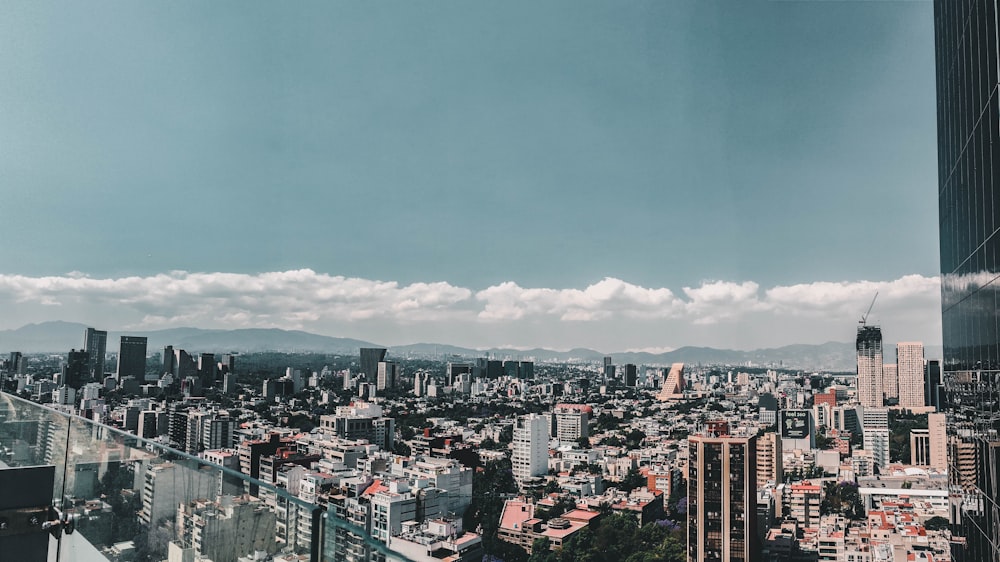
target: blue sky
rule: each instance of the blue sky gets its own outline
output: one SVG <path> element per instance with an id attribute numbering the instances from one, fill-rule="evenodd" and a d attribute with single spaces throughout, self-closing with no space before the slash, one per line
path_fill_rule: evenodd
<path id="1" fill-rule="evenodd" d="M 0 301 L 9 312 L 2 327 L 55 318 L 119 327 L 274 325 L 394 343 L 433 340 L 469 345 L 587 345 L 607 350 L 697 344 L 735 347 L 852 339 L 853 324 L 876 290 L 885 291 L 881 322 L 906 338 L 938 343 L 936 164 L 932 8 L 930 2 L 446 2 L 144 3 L 100 1 L 86 4 L 7 2 L 0 9 L 0 239 Z M 133 304 L 121 281 L 132 278 L 143 294 L 164 294 L 163 302 Z M 803 286 L 796 309 L 768 291 Z M 269 271 L 307 285 L 266 287 Z M 388 283 L 404 291 L 386 300 L 366 300 Z M 307 291 L 338 293 L 344 306 L 333 306 Z"/>

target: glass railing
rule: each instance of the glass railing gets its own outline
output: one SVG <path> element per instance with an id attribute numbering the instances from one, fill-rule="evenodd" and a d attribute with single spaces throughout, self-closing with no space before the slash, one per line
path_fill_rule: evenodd
<path id="1" fill-rule="evenodd" d="M 327 562 L 346 560 L 407 560 L 375 539 L 360 525 L 352 524 L 348 508 L 334 501 L 313 504 L 291 494 L 286 488 L 248 477 L 244 474 L 123 431 L 0 392 L 0 559 L 22 562 L 198 562 Z"/>

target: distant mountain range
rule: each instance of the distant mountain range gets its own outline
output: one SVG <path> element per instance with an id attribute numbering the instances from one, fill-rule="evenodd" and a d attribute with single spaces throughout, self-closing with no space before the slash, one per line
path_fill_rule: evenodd
<path id="1" fill-rule="evenodd" d="M 665 353 L 631 352 L 605 353 L 585 348 L 560 351 L 538 348 L 524 350 L 508 348 L 474 349 L 444 344 L 422 343 L 389 347 L 389 355 L 401 358 L 469 358 L 491 356 L 500 359 L 570 362 L 598 362 L 610 354 L 616 365 L 629 363 L 651 365 L 679 362 L 691 364 L 717 364 L 766 366 L 779 365 L 789 368 L 845 372 L 854 371 L 856 362 L 854 344 L 845 342 L 829 342 L 822 344 L 799 344 L 746 351 L 686 346 Z M 357 354 L 360 347 L 380 347 L 374 343 L 356 339 L 325 336 L 301 331 L 274 329 L 209 330 L 194 328 L 174 328 L 154 331 L 129 331 L 124 334 L 147 337 L 150 353 L 169 344 L 193 352 L 242 352 L 265 351 Z M 86 325 L 59 321 L 27 325 L 15 330 L 0 330 L 0 352 L 19 351 L 27 353 L 64 353 L 72 348 L 81 349 Z M 108 352 L 115 352 L 122 332 L 108 332 Z M 929 358 L 941 358 L 941 346 L 927 346 L 924 353 Z M 886 344 L 886 362 L 893 362 L 892 344 Z"/>

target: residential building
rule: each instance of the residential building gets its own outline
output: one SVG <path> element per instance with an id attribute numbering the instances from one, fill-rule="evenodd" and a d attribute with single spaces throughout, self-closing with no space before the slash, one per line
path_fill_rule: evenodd
<path id="1" fill-rule="evenodd" d="M 867 408 L 863 408 L 862 417 L 863 448 L 871 454 L 876 467 L 880 472 L 889 465 L 890 457 L 889 445 L 890 433 L 888 422 L 888 410 L 881 408 Z"/>
<path id="2" fill-rule="evenodd" d="M 691 436 L 688 440 L 688 530 L 687 550 L 689 562 L 739 562 L 758 561 L 760 554 L 756 524 L 757 502 L 756 477 L 756 437 L 733 437 L 728 435 L 728 429 L 722 425 L 715 432 Z"/>
<path id="3" fill-rule="evenodd" d="M 899 389 L 898 364 L 883 363 L 883 396 L 885 401 L 893 400 L 895 401 L 899 399 Z"/>
<path id="4" fill-rule="evenodd" d="M 923 344 L 919 342 L 899 342 L 897 346 L 897 355 L 899 398 L 899 406 L 905 408 L 921 408 L 925 405 L 924 374 L 925 369 Z"/>
<path id="5" fill-rule="evenodd" d="M 946 427 L 946 415 L 939 413 L 930 413 L 928 417 L 929 451 L 929 466 L 941 472 L 946 472 L 948 468 L 948 441 Z"/>
<path id="6" fill-rule="evenodd" d="M 544 416 L 533 414 L 529 414 L 517 417 L 513 430 L 513 440 L 512 467 L 514 478 L 519 484 L 530 478 L 546 474 L 548 467 L 548 451 L 549 427 Z"/>
<path id="7" fill-rule="evenodd" d="M 769 481 L 777 484 L 782 482 L 784 477 L 783 468 L 782 440 L 777 432 L 767 432 L 758 437 L 757 444 L 756 467 L 757 489 L 764 488 Z"/>
<path id="8" fill-rule="evenodd" d="M 563 403 L 555 405 L 554 414 L 556 433 L 556 438 L 562 443 L 572 443 L 577 441 L 581 438 L 589 437 L 589 420 L 594 410 L 588 405 Z"/>
<path id="9" fill-rule="evenodd" d="M 930 466 L 930 437 L 928 429 L 921 429 L 915 428 L 910 430 L 910 454 L 911 452 L 910 464 L 916 466 Z"/>

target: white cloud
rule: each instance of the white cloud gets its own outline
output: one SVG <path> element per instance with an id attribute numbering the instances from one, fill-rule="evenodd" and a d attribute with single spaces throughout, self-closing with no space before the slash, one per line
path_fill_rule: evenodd
<path id="1" fill-rule="evenodd" d="M 503 339 L 519 333 L 524 340 L 551 334 L 563 334 L 563 345 L 577 345 L 567 338 L 589 333 L 598 338 L 639 334 L 644 341 L 632 341 L 627 347 L 663 347 L 693 343 L 676 340 L 677 335 L 712 334 L 716 337 L 753 330 L 780 336 L 780 329 L 814 330 L 819 338 L 822 330 L 843 341 L 841 327 L 850 325 L 864 313 L 876 290 L 880 296 L 872 317 L 911 322 L 939 322 L 939 278 L 909 275 L 890 281 L 821 281 L 762 289 L 756 281 L 707 281 L 676 293 L 669 289 L 644 287 L 609 277 L 583 288 L 522 287 L 515 282 L 503 282 L 478 291 L 444 282 L 400 284 L 396 282 L 332 276 L 305 269 L 255 274 L 170 272 L 156 275 L 98 279 L 76 272 L 60 276 L 34 277 L 0 274 L 0 302 L 7 302 L 26 321 L 58 318 L 72 310 L 101 315 L 105 322 L 150 329 L 186 325 L 204 327 L 277 327 L 289 329 L 328 329 L 333 326 L 351 332 L 363 324 L 372 333 L 414 334 L 414 326 L 448 326 L 459 333 L 502 334 Z M 522 345 L 554 345 L 546 341 L 523 341 Z M 662 340 L 672 334 L 676 341 Z M 785 339 L 799 335 L 791 331 Z"/>
<path id="2" fill-rule="evenodd" d="M 683 310 L 683 303 L 667 288 L 651 289 L 641 287 L 613 278 L 606 278 L 583 289 L 523 288 L 512 282 L 507 282 L 479 291 L 475 298 L 485 304 L 479 315 L 479 319 L 491 321 L 515 320 L 538 315 L 556 316 L 565 321 L 583 322 L 605 319 L 615 315 L 636 318 L 658 318 L 676 316 Z"/>
<path id="3" fill-rule="evenodd" d="M 129 308 L 141 314 L 143 327 L 174 326 L 186 323 L 219 324 L 222 319 L 228 326 L 272 326 L 295 328 L 324 319 L 351 320 L 386 317 L 403 322 L 430 321 L 461 313 L 461 304 L 473 296 L 470 290 L 445 283 L 418 283 L 402 286 L 396 283 L 321 274 L 307 269 L 256 274 L 170 272 L 153 276 L 97 279 L 76 275 L 56 277 L 30 277 L 15 275 L 0 275 L 0 295 L 6 295 L 21 303 L 57 304 L 82 302 Z"/>

